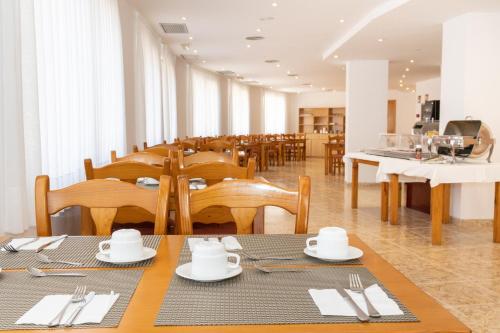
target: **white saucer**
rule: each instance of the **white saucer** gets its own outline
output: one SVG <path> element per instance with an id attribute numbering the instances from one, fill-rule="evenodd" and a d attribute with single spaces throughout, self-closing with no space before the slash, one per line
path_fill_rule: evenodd
<path id="1" fill-rule="evenodd" d="M 108 255 L 105 255 L 101 253 L 100 252 L 96 254 L 96 259 L 103 262 L 110 263 L 118 265 L 122 265 L 131 264 L 139 262 L 150 259 L 156 256 L 157 253 L 155 249 L 144 247 L 143 250 L 143 255 L 141 258 L 133 260 L 128 259 L 122 260 L 115 260 L 111 259 Z"/>
<path id="2" fill-rule="evenodd" d="M 309 256 L 325 261 L 334 262 L 340 262 L 357 259 L 363 256 L 363 251 L 355 247 L 349 245 L 347 257 L 343 258 L 334 258 L 320 257 L 317 253 L 315 249 L 311 251 L 307 248 L 304 249 L 304 253 Z"/>
<path id="3" fill-rule="evenodd" d="M 176 274 L 184 278 L 200 282 L 215 282 L 231 278 L 236 276 L 242 273 L 243 270 L 241 266 L 239 266 L 236 268 L 230 268 L 226 274 L 221 276 L 216 277 L 207 279 L 199 279 L 192 276 L 191 269 L 191 262 L 179 266 L 176 270 Z"/>

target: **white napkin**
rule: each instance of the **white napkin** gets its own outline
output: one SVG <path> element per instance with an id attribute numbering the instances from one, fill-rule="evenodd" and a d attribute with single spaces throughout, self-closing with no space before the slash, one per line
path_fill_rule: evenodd
<path id="1" fill-rule="evenodd" d="M 18 325 L 26 324 L 43 325 L 47 325 L 59 312 L 70 299 L 72 295 L 47 295 L 15 322 Z M 73 323 L 76 324 L 86 324 L 90 323 L 97 324 L 101 322 L 109 311 L 120 295 L 112 293 L 108 294 L 95 295 L 93 299 L 82 310 Z M 65 323 L 74 310 L 79 305 L 76 303 L 71 303 L 61 321 L 61 323 Z"/>
<path id="2" fill-rule="evenodd" d="M 138 177 L 137 182 L 141 183 L 145 185 L 159 185 L 160 183 L 159 181 L 153 178 L 145 177 L 143 178 L 139 178 Z"/>
<path id="3" fill-rule="evenodd" d="M 190 190 L 199 190 L 204 189 L 208 186 L 206 184 L 196 183 L 190 183 L 189 186 Z"/>
<path id="4" fill-rule="evenodd" d="M 34 250 L 38 249 L 38 247 L 62 236 L 52 236 L 50 237 L 41 237 L 35 242 L 26 245 L 21 248 L 20 251 L 27 250 Z M 17 239 L 13 239 L 8 243 L 11 245 L 15 247 L 34 239 L 35 238 L 15 238 Z M 57 249 L 59 246 L 64 240 L 65 239 L 61 239 L 61 240 L 52 244 L 45 248 L 46 249 Z M 1 251 L 6 251 L 2 247 Z"/>
<path id="5" fill-rule="evenodd" d="M 355 312 L 352 308 L 335 289 L 309 289 L 309 292 L 319 310 L 322 315 L 343 316 L 356 316 Z M 365 289 L 368 298 L 372 304 L 382 316 L 387 315 L 402 315 L 404 314 L 395 301 L 388 297 L 386 293 L 376 284 L 375 284 Z M 362 294 L 353 292 L 347 289 L 345 289 L 359 307 L 366 313 L 368 313 L 366 303 Z"/>
<path id="6" fill-rule="evenodd" d="M 221 239 L 221 241 L 224 245 L 226 250 L 235 250 L 242 249 L 241 245 L 240 244 L 237 239 L 233 236 L 226 236 Z M 204 240 L 204 238 L 188 238 L 188 243 L 190 251 L 193 252 L 195 244 Z M 218 238 L 213 237 L 208 239 L 211 241 L 219 242 Z"/>

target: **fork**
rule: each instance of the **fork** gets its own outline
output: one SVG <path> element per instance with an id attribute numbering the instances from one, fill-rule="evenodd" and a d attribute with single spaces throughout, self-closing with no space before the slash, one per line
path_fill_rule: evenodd
<path id="1" fill-rule="evenodd" d="M 4 245 L 3 247 L 6 251 L 11 252 L 19 252 L 19 250 L 24 246 L 35 242 L 40 238 L 34 238 L 29 241 L 23 243 L 15 247 L 13 245 L 9 244 Z"/>
<path id="2" fill-rule="evenodd" d="M 258 260 L 293 260 L 298 258 L 286 257 L 282 257 L 264 256 L 259 256 L 250 254 L 243 250 L 242 250 L 239 252 L 248 258 L 248 259 L 257 261 Z"/>
<path id="3" fill-rule="evenodd" d="M 369 317 L 377 318 L 381 317 L 380 313 L 376 310 L 370 301 L 367 296 L 359 275 L 359 274 L 354 273 L 356 274 L 349 274 L 349 280 L 350 290 L 354 292 L 360 293 L 362 294 L 367 305 L 368 313 Z"/>
<path id="4" fill-rule="evenodd" d="M 73 294 L 70 299 L 65 305 L 61 311 L 48 323 L 48 327 L 55 327 L 59 325 L 60 325 L 62 319 L 67 309 L 71 303 L 75 303 L 79 302 L 84 299 L 86 291 L 86 286 L 77 286 Z"/>

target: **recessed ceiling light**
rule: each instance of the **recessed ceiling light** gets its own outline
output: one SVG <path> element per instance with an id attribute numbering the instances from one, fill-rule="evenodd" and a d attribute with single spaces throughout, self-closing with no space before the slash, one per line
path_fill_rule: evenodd
<path id="1" fill-rule="evenodd" d="M 405 68 L 405 71 L 408 72 L 410 71 L 410 68 Z"/>
<path id="2" fill-rule="evenodd" d="M 382 38 L 378 38 L 377 40 L 378 42 L 382 42 L 385 40 Z"/>
<path id="3" fill-rule="evenodd" d="M 257 32 L 261 32 L 262 31 L 261 28 L 257 28 L 256 31 Z"/>
<path id="4" fill-rule="evenodd" d="M 251 45 L 249 44 L 246 45 L 247 48 L 251 48 Z"/>
<path id="5" fill-rule="evenodd" d="M 334 56 L 335 59 L 338 59 L 339 57 L 336 53 Z"/>
<path id="6" fill-rule="evenodd" d="M 278 68 L 281 66 L 278 62 L 276 65 L 277 69 Z"/>
<path id="7" fill-rule="evenodd" d="M 287 74 L 288 76 L 291 72 L 289 69 L 287 72 Z"/>
<path id="8" fill-rule="evenodd" d="M 399 80 L 400 83 L 403 83 L 403 80 Z"/>
<path id="9" fill-rule="evenodd" d="M 277 2 L 273 2 L 271 5 L 274 7 L 277 7 L 278 5 L 278 3 Z"/>
<path id="10" fill-rule="evenodd" d="M 295 79 L 298 79 L 300 77 L 296 76 L 295 75 Z"/>
<path id="11" fill-rule="evenodd" d="M 403 87 L 403 84 L 398 85 L 401 87 Z"/>
<path id="12" fill-rule="evenodd" d="M 188 36 L 189 40 L 193 40 L 193 36 L 189 36 L 189 38 Z"/>
<path id="13" fill-rule="evenodd" d="M 196 49 L 193 50 L 194 53 L 198 53 L 198 50 Z"/>
<path id="14" fill-rule="evenodd" d="M 181 20 L 186 21 L 187 19 L 187 18 L 183 16 L 182 18 L 181 16 Z"/>
<path id="15" fill-rule="evenodd" d="M 411 58 L 410 63 L 414 63 L 414 60 L 412 59 Z"/>
<path id="16" fill-rule="evenodd" d="M 268 87 L 271 89 L 273 89 L 273 86 Z"/>
<path id="17" fill-rule="evenodd" d="M 327 89 L 324 87 L 322 87 L 321 90 L 324 91 Z"/>
<path id="18" fill-rule="evenodd" d="M 406 78 L 406 75 L 404 74 L 400 77 L 405 78 Z"/>
<path id="19" fill-rule="evenodd" d="M 202 63 L 206 63 L 206 60 L 202 60 Z"/>
<path id="20" fill-rule="evenodd" d="M 415 92 L 414 88 L 412 91 L 413 92 Z"/>
<path id="21" fill-rule="evenodd" d="M 407 92 L 409 89 L 409 87 L 406 87 Z"/>
<path id="22" fill-rule="evenodd" d="M 340 19 L 339 21 L 340 23 L 344 23 L 346 21 L 344 19 Z"/>

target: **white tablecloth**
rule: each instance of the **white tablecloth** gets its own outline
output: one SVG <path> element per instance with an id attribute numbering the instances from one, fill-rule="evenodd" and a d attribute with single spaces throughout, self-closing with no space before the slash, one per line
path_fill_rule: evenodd
<path id="1" fill-rule="evenodd" d="M 360 152 L 353 152 L 345 155 L 345 160 L 360 159 L 380 162 L 379 163 L 376 180 L 378 182 L 388 182 L 390 174 L 397 174 L 405 177 L 404 181 L 408 182 L 413 181 L 424 181 L 429 178 L 431 187 L 444 183 L 492 183 L 500 181 L 500 163 L 487 163 L 486 160 L 479 159 L 475 160 L 470 159 L 462 161 L 458 161 L 454 164 L 437 164 L 371 155 Z"/>

